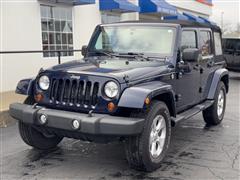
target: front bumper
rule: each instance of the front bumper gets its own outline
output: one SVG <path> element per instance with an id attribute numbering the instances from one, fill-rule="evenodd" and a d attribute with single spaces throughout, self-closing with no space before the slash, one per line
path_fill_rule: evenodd
<path id="1" fill-rule="evenodd" d="M 15 103 L 10 105 L 10 115 L 14 118 L 25 123 L 52 128 L 56 128 L 57 129 L 73 131 L 77 132 L 82 133 L 97 135 L 111 135 L 126 136 L 139 134 L 143 131 L 144 119 L 138 118 L 129 118 L 112 116 L 104 114 L 93 114 L 90 116 L 87 114 L 65 111 L 61 110 L 49 109 L 39 106 L 26 105 L 26 104 Z M 44 114 L 47 118 L 47 124 L 42 125 L 39 120 L 40 116 Z M 77 120 L 81 123 L 79 129 L 74 129 L 72 124 L 73 120 Z"/>

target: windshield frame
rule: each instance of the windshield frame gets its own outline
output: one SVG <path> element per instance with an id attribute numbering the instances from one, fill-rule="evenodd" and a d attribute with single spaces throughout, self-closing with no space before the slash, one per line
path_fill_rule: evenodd
<path id="1" fill-rule="evenodd" d="M 142 53 L 146 56 L 155 57 L 162 57 L 160 58 L 172 57 L 174 56 L 174 52 L 176 47 L 177 36 L 178 32 L 177 26 L 172 24 L 161 23 L 118 23 L 114 24 L 105 24 L 97 26 L 97 27 L 94 32 L 88 46 L 88 51 L 87 56 L 96 56 L 96 53 L 94 53 L 100 50 L 95 49 L 95 45 L 101 32 L 102 32 L 102 28 L 107 27 L 119 27 L 123 26 L 127 27 L 127 26 L 131 27 L 135 27 L 139 26 L 153 28 L 151 27 L 168 28 L 172 28 L 174 31 L 174 35 L 173 33 L 171 52 L 168 54 L 154 53 L 136 52 L 130 52 L 133 53 Z M 127 53 L 125 52 L 115 52 L 118 53 Z M 115 53 L 114 51 L 113 53 Z"/>

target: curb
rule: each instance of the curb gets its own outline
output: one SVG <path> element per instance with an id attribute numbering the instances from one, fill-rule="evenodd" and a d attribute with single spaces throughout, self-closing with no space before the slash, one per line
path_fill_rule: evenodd
<path id="1" fill-rule="evenodd" d="M 12 118 L 9 114 L 9 113 L 8 109 L 7 111 L 0 111 L 0 128 L 5 128 L 11 125 L 12 124 L 16 123 L 16 120 Z"/>

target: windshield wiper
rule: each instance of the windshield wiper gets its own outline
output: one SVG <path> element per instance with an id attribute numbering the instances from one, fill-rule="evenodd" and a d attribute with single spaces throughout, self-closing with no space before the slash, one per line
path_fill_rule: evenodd
<path id="1" fill-rule="evenodd" d="M 167 57 L 163 57 L 153 56 L 146 56 L 148 57 L 144 57 L 147 58 L 149 60 L 159 60 L 166 61 Z"/>
<path id="2" fill-rule="evenodd" d="M 93 51 L 92 53 L 96 54 L 100 54 L 105 55 L 112 58 L 114 55 L 113 53 L 105 51 L 99 51 L 101 50 L 97 51 Z"/>
<path id="3" fill-rule="evenodd" d="M 144 61 L 142 60 L 148 61 L 152 61 L 157 59 L 160 60 L 164 60 L 165 62 L 166 58 L 154 56 L 147 56 L 143 53 L 127 52 L 129 53 L 120 53 L 119 56 L 125 56 L 135 58 L 137 60 L 139 60 Z"/>
<path id="4" fill-rule="evenodd" d="M 149 56 L 144 55 L 144 53 L 137 53 L 133 52 L 121 53 L 112 52 L 97 50 L 99 51 L 93 51 L 92 53 L 98 54 L 102 54 L 107 56 L 111 58 L 115 57 L 124 58 L 134 58 L 135 60 L 146 61 L 152 61 L 157 59 L 160 60 L 164 60 L 165 62 L 166 58 L 161 57 Z"/>
<path id="5" fill-rule="evenodd" d="M 144 56 L 144 54 L 142 53 L 128 52 L 126 53 L 119 53 L 118 56 L 121 57 L 126 57 L 133 58 L 137 60 L 144 60 L 142 59 L 146 60 L 149 60 L 148 57 Z"/>
<path id="6" fill-rule="evenodd" d="M 127 58 L 136 58 L 141 55 L 141 56 L 145 55 L 141 53 L 142 54 L 138 53 L 130 53 L 132 52 L 126 53 L 119 53 L 113 52 L 103 51 L 97 50 L 99 51 L 93 51 L 93 53 L 98 54 L 102 54 L 112 58 L 112 57 Z"/>

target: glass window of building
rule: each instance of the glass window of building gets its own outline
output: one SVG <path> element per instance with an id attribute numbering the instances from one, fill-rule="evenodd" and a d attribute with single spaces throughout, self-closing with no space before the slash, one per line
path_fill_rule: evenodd
<path id="1" fill-rule="evenodd" d="M 73 38 L 72 19 L 72 10 L 71 8 L 59 7 L 55 7 L 43 5 L 41 5 L 41 16 L 42 38 L 42 44 L 43 50 L 73 50 Z M 53 57 L 57 56 L 57 52 L 45 52 L 43 57 Z M 73 52 L 62 52 L 61 55 L 64 56 L 73 56 Z"/>
<path id="2" fill-rule="evenodd" d="M 107 23 L 111 23 L 118 22 L 121 20 L 121 14 L 117 13 L 103 12 L 101 12 L 101 20 L 103 24 Z"/>

